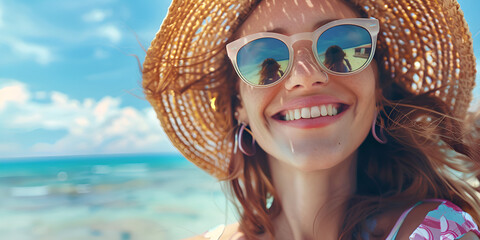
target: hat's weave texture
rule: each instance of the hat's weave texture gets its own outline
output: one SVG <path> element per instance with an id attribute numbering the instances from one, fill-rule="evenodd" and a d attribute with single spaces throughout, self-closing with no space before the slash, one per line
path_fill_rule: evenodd
<path id="1" fill-rule="evenodd" d="M 231 72 L 226 54 L 225 45 L 233 33 L 260 1 L 254 0 L 174 0 L 160 29 L 148 50 L 143 69 L 143 84 L 147 98 L 154 108 L 162 126 L 172 142 L 186 158 L 207 172 L 218 178 L 225 178 L 233 147 L 233 135 L 232 96 L 234 92 L 235 79 L 227 73 Z M 384 58 L 379 63 L 380 68 L 412 93 L 423 93 L 439 88 L 433 93 L 451 106 L 454 116 L 463 118 L 470 102 L 475 76 L 475 63 L 470 32 L 457 2 L 452 0 L 350 0 L 371 17 L 379 19 L 381 25 L 377 48 Z"/>
<path id="2" fill-rule="evenodd" d="M 209 173 L 219 178 L 226 177 L 227 164 L 232 148 L 232 138 L 226 134 L 232 130 L 231 96 L 234 79 L 226 79 L 225 71 L 229 63 L 226 57 L 225 45 L 233 30 L 237 28 L 241 21 L 237 21 L 245 18 L 258 1 L 248 0 L 185 1 L 181 0 L 172 2 L 169 12 L 149 49 L 144 63 L 143 82 L 147 99 L 152 104 L 163 127 L 173 144 L 188 159 Z"/>
<path id="3" fill-rule="evenodd" d="M 475 58 L 473 51 L 472 38 L 463 14 L 457 1 L 451 0 L 411 0 L 407 1 L 397 0 L 353 0 L 360 7 L 371 17 L 379 19 L 381 23 L 377 46 L 380 51 L 386 51 L 384 58 L 379 64 L 401 85 L 415 94 L 423 93 L 438 89 L 434 94 L 448 104 L 454 116 L 463 118 L 471 100 L 471 92 L 475 83 Z"/>

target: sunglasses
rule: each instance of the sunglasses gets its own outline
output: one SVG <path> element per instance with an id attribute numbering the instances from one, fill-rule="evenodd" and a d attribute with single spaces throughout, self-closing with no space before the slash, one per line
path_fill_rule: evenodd
<path id="1" fill-rule="evenodd" d="M 287 76 L 291 70 L 294 62 L 293 56 L 294 56 L 293 44 L 298 41 L 303 40 L 308 40 L 312 41 L 312 50 L 317 62 L 325 72 L 335 75 L 349 75 L 357 73 L 367 67 L 373 58 L 376 45 L 376 40 L 379 30 L 379 23 L 377 19 L 355 18 L 331 21 L 312 32 L 299 33 L 289 36 L 271 32 L 261 32 L 246 36 L 236 40 L 226 45 L 227 53 L 238 75 L 245 83 L 257 87 L 266 87 L 276 85 Z"/>

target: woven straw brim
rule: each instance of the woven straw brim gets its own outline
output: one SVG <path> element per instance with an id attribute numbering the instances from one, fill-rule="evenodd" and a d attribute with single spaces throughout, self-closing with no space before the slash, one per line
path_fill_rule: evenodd
<path id="1" fill-rule="evenodd" d="M 233 33 L 259 2 L 254 0 L 214 0 L 208 1 L 186 0 L 174 0 L 160 29 L 148 50 L 143 67 L 143 84 L 147 100 L 152 104 L 163 127 L 173 144 L 186 158 L 210 174 L 220 179 L 226 177 L 233 146 L 233 129 L 232 102 L 236 80 L 232 78 L 230 64 L 226 56 L 225 45 L 230 39 Z M 383 61 L 378 62 L 380 68 L 389 73 L 393 79 L 413 93 L 418 94 L 440 89 L 432 93 L 450 105 L 454 116 L 463 118 L 470 102 L 475 78 L 475 59 L 473 54 L 472 39 L 463 15 L 456 1 L 416 0 L 399 1 L 393 0 L 350 0 L 369 16 L 379 19 L 381 25 L 377 47 L 383 54 Z"/>
<path id="2" fill-rule="evenodd" d="M 381 23 L 377 46 L 385 54 L 383 61 L 379 62 L 381 68 L 385 69 L 397 83 L 414 93 L 420 94 L 439 89 L 434 94 L 448 104 L 454 116 L 463 118 L 467 110 L 472 97 L 471 93 L 475 83 L 475 59 L 471 34 L 459 5 L 456 0 L 384 0 L 352 0 L 356 5 L 360 7 L 371 17 L 379 19 Z"/>

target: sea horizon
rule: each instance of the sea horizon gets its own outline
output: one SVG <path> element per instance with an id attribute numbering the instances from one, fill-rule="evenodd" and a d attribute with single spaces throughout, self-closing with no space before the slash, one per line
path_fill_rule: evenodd
<path id="1" fill-rule="evenodd" d="M 34 239 L 105 239 L 112 240 L 179 239 L 200 234 L 217 225 L 234 222 L 233 209 L 227 201 L 218 181 L 192 164 L 179 154 L 140 153 L 142 154 L 131 154 L 71 155 L 67 156 L 4 158 L 0 159 L 0 235 L 8 239 L 25 240 Z"/>

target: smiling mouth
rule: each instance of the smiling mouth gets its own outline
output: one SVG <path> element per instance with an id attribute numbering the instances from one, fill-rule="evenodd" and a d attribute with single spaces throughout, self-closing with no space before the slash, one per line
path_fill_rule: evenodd
<path id="1" fill-rule="evenodd" d="M 344 104 L 338 103 L 333 104 L 328 104 L 309 107 L 305 107 L 301 108 L 285 110 L 278 113 L 271 117 L 275 119 L 283 121 L 293 121 L 301 119 L 312 119 L 324 117 L 330 117 L 335 116 L 346 110 L 349 106 Z"/>

